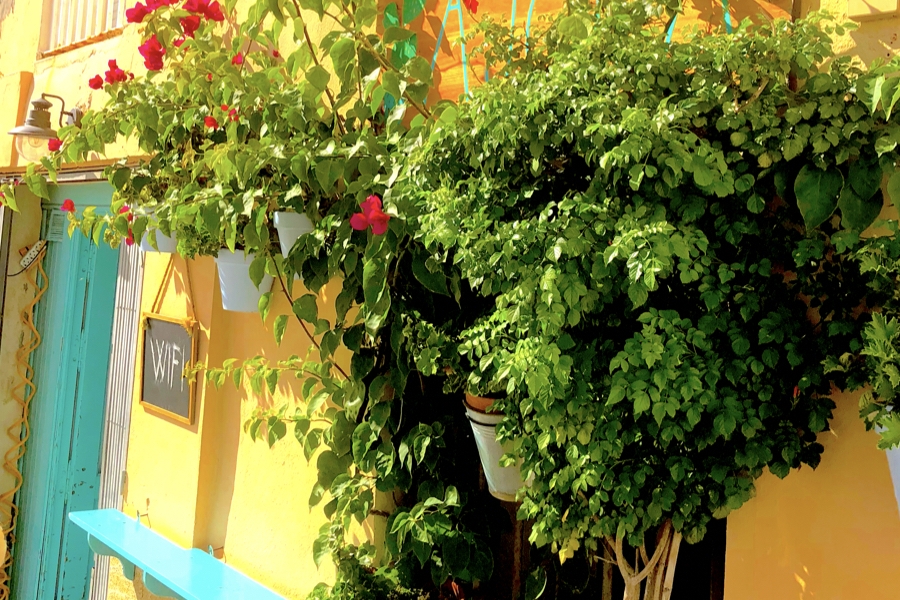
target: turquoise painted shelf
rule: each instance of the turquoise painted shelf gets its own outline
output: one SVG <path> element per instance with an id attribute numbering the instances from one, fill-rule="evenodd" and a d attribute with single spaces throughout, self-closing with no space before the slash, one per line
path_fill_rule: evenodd
<path id="1" fill-rule="evenodd" d="M 159 596 L 184 600 L 284 600 L 284 598 L 201 550 L 181 548 L 149 528 L 113 509 L 69 512 L 69 520 L 86 532 L 89 546 L 96 554 L 115 557 L 121 561 L 125 576 L 133 581 L 136 566 L 143 572 L 143 582 L 148 591 Z"/>

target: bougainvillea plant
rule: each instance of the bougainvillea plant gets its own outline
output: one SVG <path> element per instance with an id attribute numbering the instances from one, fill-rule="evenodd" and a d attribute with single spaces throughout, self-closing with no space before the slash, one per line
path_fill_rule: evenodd
<path id="1" fill-rule="evenodd" d="M 139 3 L 128 18 L 140 25 L 147 77 L 106 76 L 109 103 L 60 133 L 61 147 L 23 177 L 31 190 L 44 197 L 63 161 L 82 161 L 124 137 L 133 138 L 150 158 L 135 165 L 119 162 L 106 171 L 116 191 L 111 211 L 72 214 L 70 227 L 109 244 L 173 234 L 182 255 L 215 254 L 223 247 L 255 253 L 250 278 L 276 277 L 276 289 L 260 300 L 260 312 L 282 346 L 299 343 L 285 336 L 288 319 L 299 319 L 311 355 L 275 363 L 261 356 L 201 367 L 208 382 L 273 391 L 284 373 L 299 377 L 298 402 L 257 411 L 246 424 L 247 434 L 272 444 L 291 434 L 319 469 L 310 504 L 322 504 L 329 521 L 314 547 L 316 561 L 330 555 L 338 564 L 337 582 L 315 589 L 315 598 L 497 597 L 505 585 L 491 577 L 503 514 L 479 484 L 475 450 L 458 396 L 464 390 L 495 394 L 506 418 L 499 428 L 532 485 L 521 491 L 520 518 L 533 521 L 531 541 L 561 562 L 614 559 L 626 584 L 626 598 L 668 599 L 680 542 L 701 540 L 711 519 L 723 517 L 753 496 L 755 478 L 818 463 L 832 405 L 830 390 L 874 382 L 865 410 L 870 423 L 891 427 L 899 332 L 891 311 L 898 250 L 893 239 L 861 236 L 882 210 L 881 182 L 897 188 L 897 63 L 862 71 L 831 53 L 832 26 L 819 18 L 738 28 L 733 35 L 698 35 L 670 44 L 664 38 L 672 9 L 643 3 L 576 6 L 527 38 L 484 20 L 482 53 L 495 77 L 461 104 L 427 102 L 432 65 L 418 56 L 398 61 L 393 53 L 410 32 L 379 18 L 376 2 L 265 0 L 237 18 L 234 1 Z M 273 212 L 304 212 L 316 226 L 283 257 L 277 247 Z M 367 518 L 386 519 L 382 551 L 348 542 L 348 527 Z M 562 594 L 567 581 L 548 582 L 549 560 L 531 578 L 527 598 Z M 320 315 L 316 294 L 326 283 L 340 280 L 333 321 Z M 292 314 L 269 314 L 273 293 L 288 298 Z M 335 361 L 339 346 L 350 352 L 349 364 Z M 870 318 L 872 306 L 885 306 L 885 317 Z"/>

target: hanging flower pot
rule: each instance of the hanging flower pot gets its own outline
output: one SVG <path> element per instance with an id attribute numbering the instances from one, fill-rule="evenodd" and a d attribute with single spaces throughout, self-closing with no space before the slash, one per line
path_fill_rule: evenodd
<path id="1" fill-rule="evenodd" d="M 176 239 L 172 236 L 167 236 L 157 229 L 155 233 L 157 249 L 153 248 L 149 239 L 149 232 L 145 231 L 141 239 L 140 248 L 143 252 L 153 252 L 168 253 L 172 254 L 176 253 L 177 245 Z"/>
<path id="2" fill-rule="evenodd" d="M 893 485 L 894 492 L 898 507 L 898 512 L 900 512 L 900 448 L 894 448 L 886 451 L 889 468 Z"/>
<path id="3" fill-rule="evenodd" d="M 279 240 L 283 257 L 287 258 L 291 249 L 300 236 L 311 232 L 315 229 L 312 222 L 305 214 L 290 212 L 279 211 L 274 213 L 274 223 L 275 227 L 278 232 Z"/>
<path id="4" fill-rule="evenodd" d="M 223 308 L 228 311 L 241 312 L 258 312 L 258 303 L 263 294 L 271 290 L 274 278 L 266 273 L 257 289 L 249 275 L 249 268 L 254 259 L 254 254 L 234 253 L 224 247 L 219 253 L 216 259 L 218 269 Z"/>
<path id="5" fill-rule="evenodd" d="M 900 447 L 885 450 L 888 463 L 889 470 L 891 477 L 895 497 L 898 507 L 898 512 L 900 512 Z M 876 426 L 875 431 L 880 434 L 884 432 L 884 428 L 880 426 Z"/>
<path id="6" fill-rule="evenodd" d="M 489 491 L 495 497 L 504 501 L 515 501 L 517 491 L 524 485 L 530 484 L 530 482 L 523 482 L 519 465 L 503 467 L 499 464 L 500 458 L 508 451 L 497 441 L 496 432 L 496 426 L 503 418 L 503 414 L 486 412 L 494 400 L 467 394 L 464 403 L 466 412 L 472 428 Z"/>

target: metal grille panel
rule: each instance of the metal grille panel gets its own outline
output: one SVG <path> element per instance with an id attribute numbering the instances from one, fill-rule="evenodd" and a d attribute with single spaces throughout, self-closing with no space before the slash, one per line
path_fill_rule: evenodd
<path id="1" fill-rule="evenodd" d="M 143 274 L 143 255 L 136 245 L 128 246 L 123 244 L 120 249 L 110 361 L 108 377 L 103 446 L 99 468 L 101 477 L 98 508 L 122 509 L 123 480 L 125 471 L 130 423 L 138 324 L 139 324 Z M 109 557 L 96 556 L 92 575 L 90 600 L 106 600 L 109 570 Z"/>

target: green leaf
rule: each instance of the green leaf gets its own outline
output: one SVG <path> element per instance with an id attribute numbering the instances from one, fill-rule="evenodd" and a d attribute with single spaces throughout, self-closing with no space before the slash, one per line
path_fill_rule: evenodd
<path id="1" fill-rule="evenodd" d="M 352 70 L 356 63 L 356 43 L 352 38 L 346 37 L 342 37 L 334 43 L 329 52 L 336 74 L 343 85 L 352 74 Z"/>
<path id="2" fill-rule="evenodd" d="M 297 317 L 302 320 L 312 324 L 316 323 L 318 319 L 318 311 L 316 299 L 316 296 L 310 294 L 306 294 L 295 300 L 292 306 L 292 310 Z"/>
<path id="3" fill-rule="evenodd" d="M 383 44 L 392 44 L 396 42 L 404 41 L 415 35 L 413 31 L 400 27 L 395 26 L 385 29 L 383 36 Z"/>
<path id="4" fill-rule="evenodd" d="M 266 260 L 265 256 L 260 255 L 255 257 L 251 263 L 249 269 L 249 276 L 255 287 L 258 289 L 265 275 L 265 270 Z"/>
<path id="5" fill-rule="evenodd" d="M 879 191 L 882 178 L 882 172 L 876 161 L 857 160 L 849 166 L 848 179 L 851 188 L 856 195 L 864 200 L 868 200 Z"/>
<path id="6" fill-rule="evenodd" d="M 890 177 L 887 184 L 887 192 L 891 202 L 896 206 L 900 206 L 900 169 L 898 169 Z"/>
<path id="7" fill-rule="evenodd" d="M 423 12 L 425 5 L 425 0 L 403 0 L 403 24 L 408 25 Z"/>
<path id="8" fill-rule="evenodd" d="M 800 210 L 807 228 L 814 229 L 827 220 L 833 213 L 837 206 L 841 190 L 843 186 L 843 177 L 839 170 L 833 168 L 826 171 L 805 164 L 797 176 L 794 185 L 794 189 L 798 204 Z"/>
<path id="9" fill-rule="evenodd" d="M 260 314 L 263 324 L 267 319 L 271 306 L 272 292 L 268 292 L 261 295 L 258 302 L 258 310 Z"/>
<path id="10" fill-rule="evenodd" d="M 571 38 L 575 40 L 582 40 L 588 37 L 588 30 L 583 17 L 576 15 L 571 15 L 562 19 L 557 26 L 559 33 L 565 37 Z"/>
<path id="11" fill-rule="evenodd" d="M 284 335 L 286 328 L 288 320 L 288 316 L 283 314 L 276 316 L 274 323 L 274 336 L 277 344 L 280 345 Z"/>
<path id="12" fill-rule="evenodd" d="M 307 70 L 305 77 L 315 89 L 321 92 L 327 89 L 331 75 L 325 68 L 320 65 L 316 65 Z"/>
<path id="13" fill-rule="evenodd" d="M 318 15 L 320 19 L 324 16 L 324 9 L 323 0 L 298 0 L 301 7 L 307 10 L 312 10 Z"/>
<path id="14" fill-rule="evenodd" d="M 352 439 L 352 455 L 355 462 L 357 463 L 361 462 L 372 446 L 378 439 L 378 433 L 372 427 L 370 423 L 365 421 L 357 425 L 353 432 Z"/>
<path id="15" fill-rule="evenodd" d="M 536 600 L 542 597 L 546 589 L 548 578 L 546 571 L 543 567 L 536 567 L 529 575 L 526 581 L 525 592 L 525 600 Z"/>
<path id="16" fill-rule="evenodd" d="M 417 254 L 414 258 L 412 264 L 413 273 L 416 279 L 430 291 L 447 296 L 449 296 L 446 279 L 443 273 L 440 272 L 434 273 L 429 270 L 426 265 L 427 256 L 423 254 Z"/>
<path id="17" fill-rule="evenodd" d="M 856 194 L 848 185 L 842 192 L 838 206 L 841 210 L 843 227 L 858 231 L 862 231 L 872 224 L 881 212 L 883 201 L 882 196 L 877 194 L 864 199 Z"/>
<path id="18" fill-rule="evenodd" d="M 344 167 L 344 161 L 340 159 L 321 159 L 316 164 L 315 170 L 316 174 L 316 178 L 323 191 L 327 193 L 331 191 L 337 181 L 343 173 Z"/>
<path id="19" fill-rule="evenodd" d="M 451 575 L 458 575 L 462 572 L 467 569 L 469 562 L 471 553 L 469 544 L 461 535 L 445 538 L 441 550 L 441 554 L 442 558 L 449 570 Z"/>
<path id="20" fill-rule="evenodd" d="M 285 422 L 279 419 L 268 427 L 268 434 L 267 439 L 269 447 L 273 447 L 276 442 L 284 437 L 287 431 Z"/>
<path id="21" fill-rule="evenodd" d="M 397 4 L 392 2 L 386 6 L 383 11 L 383 24 L 385 29 L 395 26 L 401 25 Z"/>

